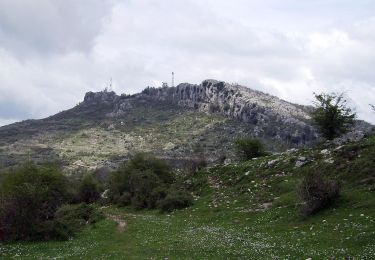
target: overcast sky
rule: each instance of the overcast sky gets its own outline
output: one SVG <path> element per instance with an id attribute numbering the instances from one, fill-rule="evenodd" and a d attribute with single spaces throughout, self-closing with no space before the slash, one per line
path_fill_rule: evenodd
<path id="1" fill-rule="evenodd" d="M 375 0 L 369 0 L 154 0 L 0 0 L 0 125 L 31 118 L 42 118 L 72 107 L 83 99 L 85 92 L 103 90 L 112 76 L 114 90 L 118 93 L 136 93 L 148 86 L 159 86 L 163 81 L 171 82 L 171 71 L 175 72 L 177 82 L 200 83 L 203 79 L 211 78 L 237 83 L 272 94 L 289 101 L 311 105 L 313 92 L 345 92 L 361 118 L 375 123 L 375 114 L 370 111 L 369 103 L 375 104 Z"/>

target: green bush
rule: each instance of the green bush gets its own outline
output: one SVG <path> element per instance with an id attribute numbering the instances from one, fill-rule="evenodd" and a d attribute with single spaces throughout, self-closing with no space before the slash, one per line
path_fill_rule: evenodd
<path id="1" fill-rule="evenodd" d="M 339 196 L 340 192 L 340 188 L 339 183 L 335 180 L 328 179 L 324 177 L 321 174 L 314 172 L 307 174 L 302 180 L 297 187 L 297 192 L 299 197 L 302 202 L 300 209 L 303 215 L 311 215 L 323 209 L 330 207 Z"/>
<path id="2" fill-rule="evenodd" d="M 243 137 L 245 138 L 237 138 L 234 143 L 238 153 L 240 157 L 246 160 L 248 160 L 257 157 L 266 155 L 263 143 L 259 140 L 251 138 Z"/>
<path id="3" fill-rule="evenodd" d="M 193 198 L 192 197 L 189 193 L 182 191 L 171 191 L 173 192 L 169 192 L 169 193 L 165 198 L 158 201 L 158 208 L 159 208 L 164 212 L 168 211 L 168 212 L 172 211 L 176 209 L 180 209 L 185 208 L 191 206 L 193 202 Z"/>
<path id="4" fill-rule="evenodd" d="M 113 202 L 114 202 L 119 206 L 127 206 L 131 204 L 131 201 L 132 197 L 130 193 L 128 192 L 124 192 L 123 194 L 115 196 L 113 200 Z"/>
<path id="5" fill-rule="evenodd" d="M 46 240 L 54 239 L 57 240 L 66 240 L 70 238 L 80 231 L 84 226 L 95 223 L 103 218 L 103 215 L 99 213 L 96 209 L 89 205 L 83 203 L 81 204 L 66 204 L 61 206 L 57 211 L 54 218 L 46 221 L 40 226 L 38 228 L 44 236 L 43 239 Z"/>
<path id="6" fill-rule="evenodd" d="M 174 178 L 171 169 L 165 162 L 150 155 L 144 154 L 137 154 L 129 161 L 112 174 L 110 181 L 110 188 L 113 202 L 119 205 L 131 205 L 137 208 L 154 208 L 158 199 L 160 199 L 160 194 L 156 195 L 159 190 L 167 187 L 174 182 Z"/>
<path id="7" fill-rule="evenodd" d="M 175 181 L 175 179 L 169 166 L 165 162 L 147 154 L 137 154 L 127 163 L 118 170 L 112 174 L 110 181 L 111 198 L 114 203 L 121 206 L 125 206 L 130 205 L 138 209 L 147 208 L 154 208 L 158 207 L 159 202 L 163 200 L 170 195 L 169 193 L 170 188 Z"/>
<path id="8" fill-rule="evenodd" d="M 66 204 L 61 206 L 57 211 L 55 215 L 55 222 L 56 222 L 63 226 L 68 227 L 69 234 L 72 235 L 86 225 L 95 223 L 103 218 L 103 215 L 98 212 L 93 206 L 83 203 L 79 204 Z"/>
<path id="9" fill-rule="evenodd" d="M 0 231 L 2 240 L 21 240 L 42 239 L 49 238 L 48 230 L 51 225 L 49 221 L 53 219 L 56 211 L 68 198 L 67 189 L 67 181 L 60 171 L 51 165 L 38 167 L 29 163 L 17 168 L 6 174 L 0 185 L 0 198 L 1 202 L 0 209 Z"/>
<path id="10" fill-rule="evenodd" d="M 80 183 L 78 189 L 78 201 L 87 203 L 91 203 L 95 202 L 100 198 L 100 194 L 101 188 L 99 182 L 90 174 L 86 174 L 83 178 Z"/>

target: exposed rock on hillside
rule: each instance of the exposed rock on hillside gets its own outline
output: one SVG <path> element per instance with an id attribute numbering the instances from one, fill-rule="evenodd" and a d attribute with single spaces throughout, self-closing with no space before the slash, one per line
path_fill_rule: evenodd
<path id="1" fill-rule="evenodd" d="M 301 146 L 309 143 L 317 138 L 316 130 L 311 125 L 309 112 L 311 108 L 290 103 L 273 96 L 241 86 L 214 80 L 205 80 L 199 85 L 185 83 L 181 84 L 176 87 L 166 88 L 148 88 L 143 91 L 141 95 L 155 98 L 165 101 L 174 102 L 181 106 L 185 107 L 194 108 L 207 113 L 219 113 L 256 126 L 254 134 L 256 136 L 270 135 L 275 138 L 297 146 Z"/>
<path id="2" fill-rule="evenodd" d="M 184 83 L 176 87 L 148 88 L 141 93 L 133 95 L 117 95 L 111 91 L 88 92 L 82 102 L 73 108 L 41 120 L 29 120 L 2 127 L 0 127 L 0 166 L 8 167 L 29 159 L 36 162 L 55 161 L 75 171 L 79 168 L 92 169 L 104 167 L 115 168 L 133 153 L 141 151 L 150 152 L 169 161 L 177 167 L 190 167 L 200 160 L 211 162 L 223 160 L 227 162 L 236 158 L 233 142 L 239 136 L 253 136 L 262 140 L 269 151 L 279 151 L 294 147 L 302 147 L 310 144 L 319 136 L 311 123 L 309 114 L 311 108 L 290 103 L 269 95 L 240 86 L 213 80 L 206 80 L 198 85 Z"/>

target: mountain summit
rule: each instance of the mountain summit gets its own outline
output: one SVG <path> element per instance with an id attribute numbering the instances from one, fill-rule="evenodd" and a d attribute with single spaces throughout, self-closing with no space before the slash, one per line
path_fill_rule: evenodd
<path id="1" fill-rule="evenodd" d="M 207 113 L 218 113 L 230 118 L 233 118 L 252 125 L 256 126 L 253 135 L 258 136 L 266 135 L 291 144 L 299 146 L 307 144 L 316 138 L 317 136 L 310 122 L 310 116 L 311 108 L 290 103 L 273 96 L 238 85 L 230 84 L 221 81 L 213 80 L 205 80 L 200 85 L 196 85 L 187 83 L 180 84 L 176 87 L 166 88 L 151 88 L 145 89 L 142 93 L 147 96 L 155 98 L 159 100 L 171 102 L 183 107 L 196 109 L 199 111 Z"/>
<path id="2" fill-rule="evenodd" d="M 81 167 L 96 168 L 105 166 L 114 167 L 122 161 L 127 159 L 130 154 L 139 151 L 150 152 L 179 164 L 196 157 L 203 157 L 212 162 L 224 157 L 234 158 L 233 141 L 238 136 L 251 136 L 261 139 L 272 152 L 294 147 L 302 147 L 310 144 L 319 137 L 311 123 L 310 114 L 313 108 L 290 103 L 273 96 L 238 85 L 215 80 L 205 80 L 200 85 L 183 83 L 175 87 L 146 88 L 140 93 L 133 95 L 117 95 L 114 91 L 87 92 L 82 103 L 73 108 L 41 120 L 29 120 L 6 126 L 0 128 L 0 137 L 1 161 L 3 165 L 10 166 L 27 157 L 37 161 L 50 160 L 57 160 L 71 170 Z"/>

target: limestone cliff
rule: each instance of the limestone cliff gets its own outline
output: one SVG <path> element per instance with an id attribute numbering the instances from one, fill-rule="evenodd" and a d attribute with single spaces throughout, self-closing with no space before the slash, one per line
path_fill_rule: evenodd
<path id="1" fill-rule="evenodd" d="M 290 103 L 273 96 L 238 85 L 229 84 L 221 81 L 211 80 L 205 80 L 199 85 L 184 83 L 175 87 L 153 88 L 146 88 L 138 97 L 149 97 L 164 101 L 177 103 L 180 106 L 192 108 L 209 113 L 220 113 L 224 115 L 256 126 L 253 135 L 258 136 L 267 135 L 290 143 L 299 146 L 309 143 L 317 138 L 317 133 L 315 129 L 311 124 L 310 115 L 311 108 Z"/>

